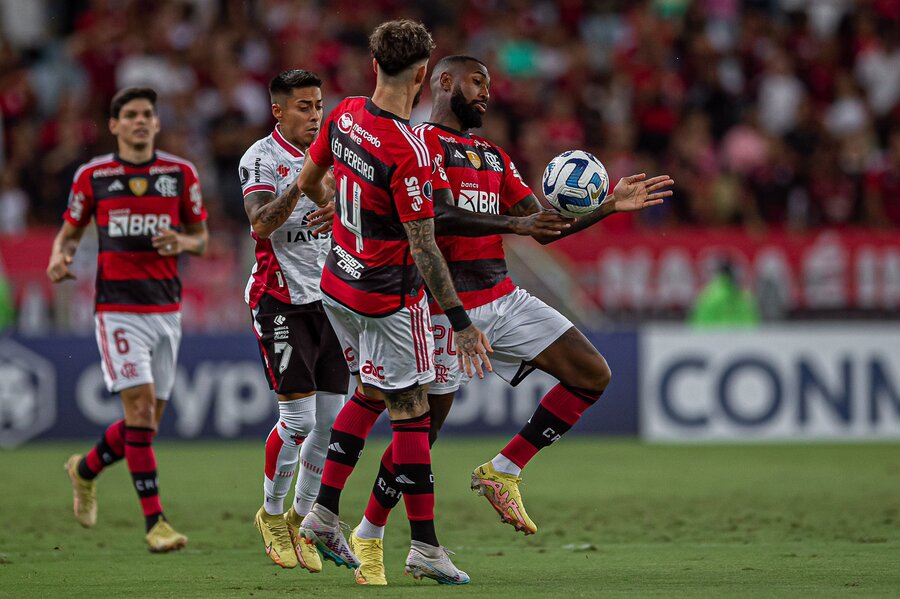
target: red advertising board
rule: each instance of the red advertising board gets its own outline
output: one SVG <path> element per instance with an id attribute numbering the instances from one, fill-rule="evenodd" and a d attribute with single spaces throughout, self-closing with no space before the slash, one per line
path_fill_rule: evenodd
<path id="1" fill-rule="evenodd" d="M 892 311 L 900 308 L 900 233 L 860 229 L 826 230 L 804 233 L 773 232 L 753 236 L 742 229 L 682 229 L 639 232 L 614 232 L 597 228 L 584 231 L 549 246 L 569 260 L 574 275 L 587 293 L 602 309 L 610 311 L 659 311 L 687 309 L 723 257 L 735 263 L 742 282 L 761 296 L 777 294 L 787 309 L 816 310 L 855 310 Z"/>

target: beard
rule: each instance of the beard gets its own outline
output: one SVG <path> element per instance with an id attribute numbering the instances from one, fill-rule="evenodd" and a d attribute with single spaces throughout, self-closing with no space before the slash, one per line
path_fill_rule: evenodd
<path id="1" fill-rule="evenodd" d="M 455 116 L 459 119 L 463 131 L 475 128 L 481 128 L 483 120 L 483 115 L 472 106 L 466 99 L 460 87 L 457 86 L 452 92 L 450 102 L 450 107 Z"/>

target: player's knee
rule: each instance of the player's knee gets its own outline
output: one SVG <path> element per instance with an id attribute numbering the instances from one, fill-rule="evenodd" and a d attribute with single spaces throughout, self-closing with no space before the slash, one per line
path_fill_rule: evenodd
<path id="1" fill-rule="evenodd" d="M 312 411 L 301 411 L 303 412 L 285 413 L 280 414 L 280 423 L 282 426 L 282 433 L 287 433 L 287 436 L 293 438 L 297 437 L 306 438 L 316 425 L 316 414 Z"/>
<path id="2" fill-rule="evenodd" d="M 611 370 L 606 360 L 602 355 L 598 355 L 588 372 L 588 382 L 582 387 L 598 394 L 602 393 L 607 387 L 611 380 Z"/>

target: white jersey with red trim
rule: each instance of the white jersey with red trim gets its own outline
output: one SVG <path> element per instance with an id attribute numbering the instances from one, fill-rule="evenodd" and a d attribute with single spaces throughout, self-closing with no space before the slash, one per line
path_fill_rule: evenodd
<path id="1" fill-rule="evenodd" d="M 256 260 L 246 288 L 245 299 L 252 309 L 256 307 L 262 294 L 269 294 L 283 302 L 296 305 L 311 303 L 322 299 L 319 284 L 325 259 L 331 244 L 331 233 L 315 235 L 308 225 L 308 216 L 319 208 L 306 196 L 302 194 L 289 218 L 266 239 L 260 239 L 251 228 L 251 235 L 256 241 Z M 249 148 L 240 161 L 239 173 L 244 197 L 258 191 L 265 191 L 280 196 L 298 176 L 305 159 L 304 153 L 287 141 L 276 126 L 271 134 L 255 143 Z"/>

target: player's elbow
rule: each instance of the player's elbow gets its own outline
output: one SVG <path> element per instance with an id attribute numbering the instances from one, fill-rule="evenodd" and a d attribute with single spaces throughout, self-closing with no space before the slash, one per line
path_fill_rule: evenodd
<path id="1" fill-rule="evenodd" d="M 263 224 L 257 220 L 252 222 L 251 226 L 257 238 L 262 240 L 267 239 L 271 235 L 272 231 L 271 227 Z"/>

